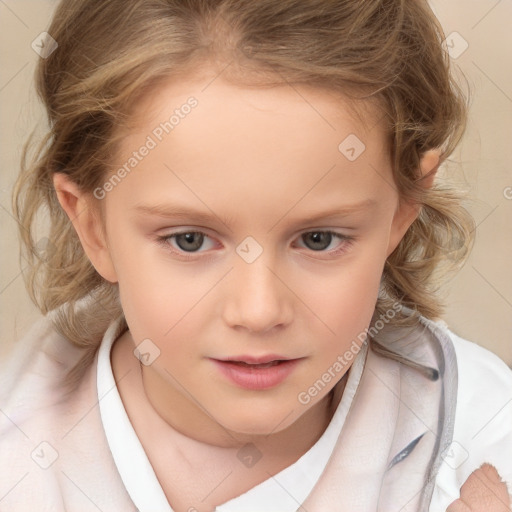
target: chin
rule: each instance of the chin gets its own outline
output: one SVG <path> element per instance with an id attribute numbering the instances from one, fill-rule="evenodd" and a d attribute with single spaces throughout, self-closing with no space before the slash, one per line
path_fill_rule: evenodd
<path id="1" fill-rule="evenodd" d="M 289 427 L 293 424 L 293 419 L 290 414 L 290 411 L 272 415 L 266 415 L 257 411 L 252 411 L 242 418 L 239 416 L 229 422 L 223 421 L 222 425 L 229 430 L 235 435 L 248 436 L 265 436 L 277 434 Z"/>

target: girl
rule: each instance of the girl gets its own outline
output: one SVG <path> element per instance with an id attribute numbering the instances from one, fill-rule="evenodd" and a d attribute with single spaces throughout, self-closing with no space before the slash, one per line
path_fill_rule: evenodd
<path id="1" fill-rule="evenodd" d="M 48 113 L 50 129 L 16 183 L 13 205 L 31 269 L 27 277 L 28 291 L 45 316 L 33 327 L 3 370 L 0 506 L 6 510 L 199 511 L 458 511 L 481 505 L 506 511 L 512 475 L 512 372 L 496 355 L 454 334 L 440 321 L 441 305 L 434 292 L 443 266 L 462 263 L 471 243 L 472 222 L 453 190 L 437 184 L 436 173 L 463 135 L 466 102 L 450 76 L 441 28 L 424 0 L 315 1 L 167 0 L 68 0 L 57 7 L 38 69 L 37 87 Z M 37 240 L 32 228 L 40 208 L 48 208 L 51 229 L 45 241 Z"/>

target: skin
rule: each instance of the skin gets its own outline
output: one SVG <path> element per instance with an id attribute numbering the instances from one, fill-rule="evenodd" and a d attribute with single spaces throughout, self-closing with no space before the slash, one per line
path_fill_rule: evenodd
<path id="1" fill-rule="evenodd" d="M 417 205 L 401 201 L 393 184 L 385 133 L 376 116 L 368 115 L 365 124 L 350 115 L 342 98 L 322 90 L 288 85 L 269 89 L 238 87 L 218 78 L 196 76 L 187 81 L 165 83 L 137 107 L 138 128 L 125 135 L 112 169 L 117 169 L 147 140 L 147 136 L 192 95 L 199 103 L 138 165 L 103 198 L 106 232 L 102 231 L 94 201 L 61 174 L 55 174 L 54 183 L 60 203 L 73 223 L 91 263 L 104 278 L 119 285 L 121 301 L 129 329 L 113 346 L 112 361 L 116 379 L 133 370 L 119 385 L 124 404 L 157 474 L 168 470 L 169 450 L 153 440 L 165 438 L 170 426 L 185 437 L 188 461 L 200 461 L 208 474 L 208 461 L 217 461 L 209 470 L 229 468 L 239 447 L 252 442 L 264 456 L 240 489 L 233 487 L 210 502 L 211 507 L 251 487 L 295 461 L 317 441 L 329 423 L 339 399 L 330 405 L 328 393 L 348 372 L 351 362 L 307 404 L 298 401 L 298 394 L 307 390 L 351 345 L 370 323 L 386 258 L 394 250 L 419 211 Z M 224 378 L 211 360 L 243 355 L 258 356 L 271 353 L 288 358 L 303 358 L 292 374 L 279 386 L 257 391 L 240 388 Z M 185 206 L 209 214 L 211 219 L 173 218 L 137 213 L 136 206 L 161 204 Z M 157 242 L 157 237 L 179 232 L 200 231 L 206 235 L 197 252 L 186 252 L 186 240 L 169 239 L 166 246 Z M 159 357 L 140 371 L 132 349 L 148 337 L 160 351 Z M 337 147 L 350 134 L 355 134 L 367 147 L 355 161 L 349 161 Z M 333 239 L 320 250 L 313 249 L 305 234 L 329 229 L 353 240 Z M 256 260 L 248 264 L 235 250 L 248 235 L 264 250 Z M 424 154 L 420 171 L 424 175 L 434 170 L 424 182 L 430 187 L 440 160 L 437 150 Z M 363 206 L 342 216 L 311 221 L 312 215 L 357 204 Z M 186 508 L 186 499 L 180 504 L 170 485 L 166 489 L 175 509 Z"/>
<path id="2" fill-rule="evenodd" d="M 460 498 L 455 501 L 448 507 L 447 512 L 479 512 L 483 511 L 498 512 L 506 512 L 511 510 L 511 503 L 506 484 L 502 481 L 495 467 L 489 464 L 483 464 L 480 468 L 474 471 L 468 478 L 461 488 L 460 494 Z"/>

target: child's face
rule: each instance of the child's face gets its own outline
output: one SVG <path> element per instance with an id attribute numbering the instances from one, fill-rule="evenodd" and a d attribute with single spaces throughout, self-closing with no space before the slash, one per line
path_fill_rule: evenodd
<path id="1" fill-rule="evenodd" d="M 118 280 L 123 309 L 135 344 L 151 339 L 145 348 L 153 359 L 159 348 L 160 354 L 144 371 L 149 385 L 159 385 L 176 425 L 201 416 L 233 432 L 262 435 L 286 429 L 311 408 L 325 406 L 325 397 L 354 361 L 343 354 L 360 343 L 373 314 L 384 263 L 416 215 L 411 207 L 399 209 L 382 126 L 370 119 L 368 132 L 346 112 L 341 101 L 328 93 L 301 86 L 260 89 L 237 88 L 219 78 L 168 85 L 152 94 L 139 109 L 145 116 L 139 130 L 125 138 L 114 171 L 134 157 L 127 167 L 131 171 L 105 194 L 106 222 L 112 272 L 104 270 L 103 275 Z M 240 367 L 230 379 L 227 365 L 217 361 L 248 356 L 299 360 L 279 379 L 273 370 L 250 370 L 263 376 L 254 378 Z M 158 206 L 175 212 L 167 217 L 140 210 Z M 197 231 L 205 234 L 184 236 L 158 243 L 158 237 Z M 174 129 L 166 131 L 159 125 L 173 116 Z M 181 108 L 192 95 L 198 105 Z M 355 136 L 367 147 L 360 155 L 361 147 Z M 328 230 L 340 235 L 329 238 Z"/>

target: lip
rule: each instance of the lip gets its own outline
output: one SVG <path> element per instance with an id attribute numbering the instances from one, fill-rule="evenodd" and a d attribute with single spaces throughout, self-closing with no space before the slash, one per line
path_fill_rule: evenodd
<path id="1" fill-rule="evenodd" d="M 247 355 L 236 356 L 227 358 L 219 361 L 226 361 L 244 362 L 250 364 L 264 364 L 272 361 L 281 360 L 290 360 L 290 358 L 274 354 L 267 354 L 259 357 Z"/>
<path id="2" fill-rule="evenodd" d="M 242 388 L 253 390 L 260 390 L 272 388 L 282 383 L 294 370 L 302 359 L 288 359 L 277 356 L 266 356 L 257 358 L 253 357 L 243 356 L 240 358 L 231 358 L 224 360 L 210 359 L 219 370 L 221 374 L 233 383 Z M 281 359 L 276 365 L 263 368 L 252 368 L 239 363 L 241 362 L 249 364 L 264 364 Z"/>

